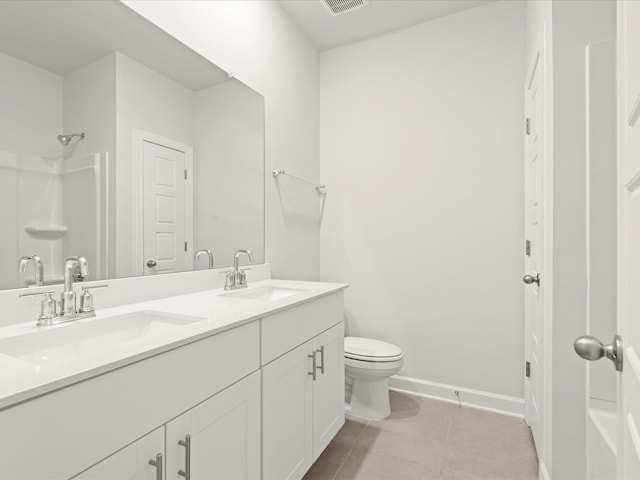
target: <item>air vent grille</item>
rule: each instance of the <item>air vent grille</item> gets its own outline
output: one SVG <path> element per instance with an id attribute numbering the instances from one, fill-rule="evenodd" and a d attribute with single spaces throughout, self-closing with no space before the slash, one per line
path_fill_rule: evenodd
<path id="1" fill-rule="evenodd" d="M 332 15 L 338 15 L 346 13 L 363 7 L 368 4 L 368 0 L 321 0 L 323 4 L 327 7 Z"/>

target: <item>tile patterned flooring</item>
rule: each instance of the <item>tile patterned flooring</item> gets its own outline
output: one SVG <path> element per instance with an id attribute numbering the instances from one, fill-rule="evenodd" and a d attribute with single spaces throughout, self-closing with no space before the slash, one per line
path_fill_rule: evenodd
<path id="1" fill-rule="evenodd" d="M 360 423 L 348 420 L 302 480 L 375 480 L 379 479 L 408 480 L 446 479 L 537 480 L 538 462 L 530 431 L 522 419 L 502 415 L 392 391 L 390 395 L 392 415 L 385 420 Z"/>

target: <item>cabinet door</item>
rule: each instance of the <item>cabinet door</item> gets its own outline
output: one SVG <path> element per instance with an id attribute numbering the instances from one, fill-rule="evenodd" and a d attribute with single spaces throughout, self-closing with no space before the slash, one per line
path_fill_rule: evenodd
<path id="1" fill-rule="evenodd" d="M 344 323 L 340 323 L 317 336 L 313 340 L 313 347 L 316 352 L 318 369 L 317 374 L 317 379 L 313 384 L 313 460 L 315 461 L 345 422 L 344 394 L 345 390 L 344 377 Z"/>
<path id="2" fill-rule="evenodd" d="M 186 472 L 189 462 L 191 480 L 238 479 L 255 479 L 260 477 L 260 373 L 257 371 L 181 415 L 166 425 L 166 480 L 184 480 L 184 476 L 179 475 L 179 471 Z"/>
<path id="3" fill-rule="evenodd" d="M 163 462 L 162 458 L 164 451 L 164 427 L 160 427 L 144 437 L 122 449 L 86 470 L 73 478 L 75 480 L 111 480 L 115 479 L 122 480 L 155 480 L 159 479 L 157 468 L 149 463 L 150 460 Z"/>
<path id="4" fill-rule="evenodd" d="M 310 467 L 312 463 L 312 377 L 309 373 L 312 369 L 312 342 L 309 341 L 263 367 L 262 372 L 263 378 L 263 479 L 268 480 L 300 479 Z"/>

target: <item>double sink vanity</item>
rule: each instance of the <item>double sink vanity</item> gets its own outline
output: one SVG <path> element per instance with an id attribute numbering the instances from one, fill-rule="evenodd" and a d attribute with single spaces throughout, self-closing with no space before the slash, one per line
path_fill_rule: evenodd
<path id="1" fill-rule="evenodd" d="M 298 189 L 286 179 L 265 181 L 265 97 L 137 12 L 146 2 L 42 2 L 0 1 L 0 70 L 0 103 L 8 105 L 0 133 L 0 190 L 7 209 L 0 238 L 0 480 L 35 479 L 164 479 L 301 478 L 344 422 L 343 285 L 273 280 L 265 256 L 265 187 L 306 207 L 281 211 L 287 225 L 290 217 L 316 223 L 318 208 L 303 195 L 320 193 Z M 255 253 L 255 265 L 239 269 L 238 254 L 239 245 Z M 275 258 L 287 251 L 279 234 L 272 237 Z M 315 228 L 297 238 L 300 250 L 315 233 Z M 293 150 L 277 161 L 299 157 Z M 84 282 L 72 284 L 77 275 Z"/>
<path id="2" fill-rule="evenodd" d="M 344 423 L 343 284 L 271 280 L 251 281 L 248 288 L 230 291 L 219 288 L 100 309 L 100 299 L 96 297 L 96 317 L 40 328 L 35 321 L 0 327 L 0 426 L 0 479 L 162 479 L 301 478 Z"/>

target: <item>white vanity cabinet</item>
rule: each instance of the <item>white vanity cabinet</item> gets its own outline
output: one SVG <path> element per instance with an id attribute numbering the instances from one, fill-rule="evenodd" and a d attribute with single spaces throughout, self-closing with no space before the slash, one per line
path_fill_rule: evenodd
<path id="1" fill-rule="evenodd" d="M 215 480 L 246 479 L 256 479 L 260 477 L 260 373 L 255 372 L 135 442 L 127 446 L 76 476 L 72 480 L 176 480 L 185 478 Z"/>
<path id="2" fill-rule="evenodd" d="M 211 480 L 252 479 L 260 479 L 260 397 L 260 372 L 256 372 L 187 412 L 166 425 L 166 480 L 185 479 L 179 472 L 190 470 L 190 478 Z"/>
<path id="3" fill-rule="evenodd" d="M 112 480 L 116 479 L 127 480 L 159 480 L 158 470 L 148 463 L 150 459 L 163 465 L 164 449 L 164 428 L 159 428 L 119 451 L 80 474 L 74 477 L 73 480 Z"/>
<path id="4" fill-rule="evenodd" d="M 228 422 L 242 417 L 253 425 L 241 435 L 253 435 L 254 442 L 243 445 L 255 445 L 255 432 L 260 430 L 260 422 L 256 384 L 259 380 L 259 322 L 253 322 L 159 354 L 0 411 L 0 480 L 66 479 L 82 474 L 79 478 L 88 479 L 92 467 L 98 473 L 120 468 L 120 454 L 144 462 L 163 452 L 164 445 L 145 451 L 145 459 L 137 454 L 146 442 L 145 436 L 159 428 L 170 430 L 172 418 L 177 422 L 184 413 L 186 422 L 190 422 L 196 437 L 211 439 L 213 449 L 225 442 L 225 438 L 215 438 L 217 422 Z M 136 465 L 126 466 L 133 475 L 115 475 L 110 478 L 156 478 L 153 466 L 136 477 Z M 217 419 L 205 419 L 207 408 L 214 404 L 220 408 Z M 173 444 L 179 441 L 168 438 L 167 454 L 173 463 Z M 174 468 L 167 462 L 167 478 L 172 478 Z M 254 459 L 259 453 L 259 443 L 249 455 Z M 251 396 L 244 405 L 238 396 Z M 194 459 L 194 468 L 201 468 Z M 248 414 L 248 404 L 254 409 Z M 221 437 L 231 435 L 226 431 Z"/>
<path id="5" fill-rule="evenodd" d="M 300 479 L 313 463 L 312 414 L 313 402 L 312 379 L 309 374 L 311 367 L 312 342 L 308 342 L 263 367 L 262 371 L 263 389 L 263 479 Z"/>
<path id="6" fill-rule="evenodd" d="M 264 364 L 262 370 L 263 432 L 263 479 L 299 479 L 303 476 L 344 423 L 344 333 L 342 292 L 339 292 L 262 319 L 262 356 Z"/>
<path id="7" fill-rule="evenodd" d="M 313 461 L 317 459 L 345 422 L 345 404 L 344 397 L 345 391 L 344 368 L 344 322 L 340 323 L 312 339 L 313 347 L 318 356 L 318 368 L 322 360 L 324 369 L 317 370 L 316 382 L 312 382 L 313 396 Z"/>

